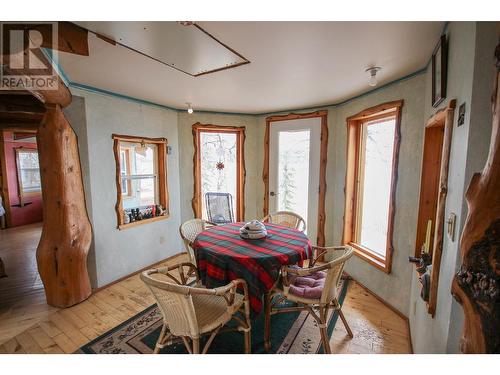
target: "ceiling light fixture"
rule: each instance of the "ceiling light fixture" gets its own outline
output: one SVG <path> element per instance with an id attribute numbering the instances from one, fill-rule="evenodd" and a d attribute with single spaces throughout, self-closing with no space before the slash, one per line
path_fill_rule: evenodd
<path id="1" fill-rule="evenodd" d="M 187 102 L 186 103 L 188 107 L 187 112 L 190 114 L 192 114 L 194 111 L 191 105 L 191 103 Z"/>
<path id="2" fill-rule="evenodd" d="M 381 67 L 378 67 L 374 66 L 376 67 L 371 67 L 366 69 L 365 71 L 370 73 L 370 76 L 369 85 L 373 87 L 377 85 L 377 80 L 376 76 L 377 72 L 381 70 Z"/>

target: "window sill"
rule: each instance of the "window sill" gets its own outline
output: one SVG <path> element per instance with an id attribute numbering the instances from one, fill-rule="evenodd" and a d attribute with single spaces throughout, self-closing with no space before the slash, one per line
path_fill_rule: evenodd
<path id="1" fill-rule="evenodd" d="M 35 197 L 43 195 L 41 190 L 36 190 L 38 191 L 24 192 L 23 191 L 22 196 L 23 198 L 30 197 Z"/>
<path id="2" fill-rule="evenodd" d="M 119 224 L 117 229 L 122 230 L 127 229 L 145 224 L 163 220 L 169 218 L 169 215 L 162 215 L 164 216 L 159 216 L 147 219 L 145 219 L 126 224 Z"/>
<path id="3" fill-rule="evenodd" d="M 354 249 L 354 254 L 382 271 L 388 274 L 391 272 L 390 265 L 386 261 L 381 259 L 380 257 L 375 255 L 372 251 L 356 243 L 351 242 L 347 244 Z"/>

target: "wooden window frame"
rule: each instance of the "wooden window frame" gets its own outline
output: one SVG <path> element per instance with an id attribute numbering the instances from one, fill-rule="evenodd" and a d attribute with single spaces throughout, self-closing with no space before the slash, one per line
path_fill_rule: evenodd
<path id="1" fill-rule="evenodd" d="M 325 199 L 327 186 L 326 181 L 327 154 L 328 144 L 328 110 L 320 110 L 315 112 L 305 113 L 291 113 L 284 115 L 280 115 L 270 116 L 266 118 L 266 125 L 264 143 L 264 165 L 263 169 L 264 195 L 264 204 L 263 213 L 265 218 L 269 213 L 269 173 L 270 153 L 269 149 L 270 141 L 270 125 L 274 122 L 290 120 L 314 118 L 318 117 L 321 118 L 320 153 L 319 187 L 318 206 L 317 241 L 316 242 L 318 246 L 325 246 L 325 233 L 326 211 Z"/>
<path id="2" fill-rule="evenodd" d="M 39 189 L 25 193 L 23 188 L 22 177 L 21 173 L 22 169 L 20 164 L 19 155 L 21 152 L 25 152 L 34 153 L 38 154 L 38 150 L 35 148 L 22 147 L 18 147 L 14 149 L 15 151 L 15 157 L 17 177 L 18 189 L 19 203 L 22 208 L 25 204 L 25 198 L 30 197 L 41 196 L 42 192 L 41 184 Z M 39 174 L 41 173 L 40 168 L 38 168 Z"/>
<path id="3" fill-rule="evenodd" d="M 223 126 L 211 124 L 203 124 L 199 122 L 192 125 L 192 131 L 194 147 L 193 165 L 194 190 L 192 204 L 193 211 L 195 218 L 202 218 L 201 174 L 201 166 L 200 137 L 201 133 L 227 133 L 236 135 L 237 149 L 237 176 L 236 181 L 237 187 L 237 191 L 235 199 L 236 203 L 236 211 L 235 216 L 237 221 L 244 221 L 245 213 L 244 195 L 245 187 L 246 173 L 244 153 L 245 134 L 246 126 Z"/>
<path id="4" fill-rule="evenodd" d="M 125 156 L 126 163 L 125 167 L 127 176 L 131 174 L 130 151 L 130 149 L 125 149 L 123 152 Z M 132 187 L 131 184 L 131 180 L 127 180 L 127 187 L 126 185 L 127 190 L 127 194 L 122 195 L 126 197 L 131 197 L 131 191 Z M 121 165 L 120 166 L 120 173 L 122 172 Z"/>
<path id="5" fill-rule="evenodd" d="M 399 153 L 401 137 L 401 116 L 403 100 L 399 100 L 381 104 L 364 110 L 346 119 L 347 125 L 347 161 L 345 191 L 345 208 L 343 238 L 342 242 L 353 247 L 355 255 L 388 274 L 391 273 L 394 248 L 393 243 L 395 208 L 395 198 L 398 176 Z M 390 117 L 395 117 L 394 141 L 389 208 L 387 233 L 386 254 L 385 258 L 371 250 L 355 242 L 359 207 L 359 186 L 358 182 L 360 173 L 361 135 L 361 129 L 366 122 Z"/>
<path id="6" fill-rule="evenodd" d="M 117 201 L 115 207 L 117 218 L 117 229 L 121 230 L 140 225 L 167 219 L 170 215 L 169 206 L 169 201 L 167 167 L 167 156 L 168 140 L 165 138 L 153 138 L 124 135 L 112 134 L 112 138 L 114 142 L 113 149 L 115 158 L 116 170 Z M 166 213 L 164 215 L 125 224 L 123 220 L 122 184 L 120 154 L 120 142 L 130 142 L 137 143 L 156 144 L 158 148 L 158 191 L 159 195 L 158 200 L 160 205 L 164 208 Z"/>
<path id="7" fill-rule="evenodd" d="M 417 222 L 415 257 L 421 257 L 421 247 L 425 239 L 427 220 L 430 215 L 435 212 L 433 227 L 431 237 L 429 253 L 432 259 L 432 267 L 429 294 L 429 299 L 427 305 L 429 314 L 434 318 L 436 310 L 438 286 L 442 253 L 443 249 L 445 214 L 445 205 L 447 193 L 449 165 L 456 100 L 452 99 L 445 108 L 437 112 L 428 119 L 425 126 L 419 197 L 419 208 Z M 430 130 L 434 129 L 443 127 L 443 132 L 440 153 L 440 168 L 436 171 L 432 171 L 433 177 L 439 179 L 436 191 L 429 191 L 424 188 L 424 173 L 429 179 L 429 170 L 426 170 L 426 158 L 431 154 L 435 154 L 438 150 L 433 150 L 426 140 L 425 133 Z M 435 207 L 430 207 L 428 201 L 435 201 Z M 438 196 L 431 197 L 427 194 L 433 194 Z"/>

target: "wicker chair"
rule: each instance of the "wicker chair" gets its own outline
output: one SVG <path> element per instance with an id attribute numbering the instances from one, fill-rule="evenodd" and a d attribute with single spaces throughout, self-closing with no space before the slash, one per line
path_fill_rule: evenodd
<path id="1" fill-rule="evenodd" d="M 280 211 L 273 213 L 269 214 L 260 220 L 263 222 L 267 222 L 281 225 L 289 227 L 305 232 L 306 228 L 306 224 L 304 219 L 299 215 L 295 213 L 288 211 Z"/>
<path id="2" fill-rule="evenodd" d="M 251 337 L 250 308 L 246 281 L 240 279 L 234 280 L 225 286 L 213 289 L 205 289 L 200 285 L 197 268 L 192 263 L 182 263 L 174 266 L 147 270 L 141 274 L 141 280 L 145 282 L 154 296 L 163 316 L 163 325 L 153 353 L 157 354 L 162 348 L 173 343 L 175 339 L 180 337 L 190 354 L 200 354 L 200 337 L 205 334 L 211 334 L 202 350 L 202 354 L 206 353 L 216 335 L 227 322 L 234 320 L 239 324 L 231 330 L 237 330 L 244 333 L 245 353 L 250 353 L 251 345 Z M 196 287 L 186 285 L 191 273 L 196 273 Z M 243 295 L 237 293 L 237 288 L 243 289 Z M 236 315 L 239 311 L 243 314 L 242 318 Z M 181 277 L 176 277 L 176 273 Z"/>
<path id="3" fill-rule="evenodd" d="M 307 268 L 300 268 L 296 266 L 284 266 L 281 271 L 282 285 L 275 287 L 270 294 L 266 295 L 267 301 L 265 315 L 266 322 L 265 327 L 265 340 L 266 346 L 269 342 L 270 336 L 270 318 L 273 314 L 304 310 L 308 310 L 319 326 L 322 341 L 325 353 L 331 353 L 327 331 L 327 321 L 329 309 L 334 308 L 338 313 L 351 339 L 353 334 L 345 318 L 338 300 L 338 296 L 341 277 L 345 263 L 353 254 L 353 249 L 348 246 L 342 246 L 340 247 L 313 247 L 314 255 Z M 321 270 L 325 272 L 324 285 L 320 289 L 319 294 L 316 298 L 300 296 L 291 293 L 290 287 L 298 277 L 305 277 L 318 274 Z M 298 306 L 277 308 L 276 305 L 285 300 L 295 302 Z M 316 265 L 319 259 L 328 254 L 333 254 L 333 260 Z M 272 303 L 274 296 L 280 296 Z"/>
<path id="4" fill-rule="evenodd" d="M 217 225 L 216 224 L 202 219 L 192 219 L 183 223 L 179 228 L 180 234 L 183 240 L 186 251 L 188 254 L 190 262 L 196 265 L 196 260 L 193 248 L 191 246 L 195 239 L 197 235 L 211 226 Z"/>

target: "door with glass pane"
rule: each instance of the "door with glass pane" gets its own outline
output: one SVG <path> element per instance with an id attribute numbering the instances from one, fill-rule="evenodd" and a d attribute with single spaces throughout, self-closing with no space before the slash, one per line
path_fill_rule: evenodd
<path id="1" fill-rule="evenodd" d="M 292 211 L 306 219 L 308 236 L 315 242 L 317 230 L 319 187 L 321 118 L 309 118 L 274 122 L 270 124 L 269 143 L 269 212 L 282 211 Z"/>
<path id="2" fill-rule="evenodd" d="M 195 141 L 197 146 L 195 162 L 195 195 L 193 201 L 193 206 L 196 217 L 214 221 L 219 223 L 235 220 L 241 221 L 244 217 L 243 195 L 244 177 L 243 151 L 244 127 L 218 127 L 205 125 L 193 126 Z M 211 208 L 206 206 L 209 199 Z"/>

